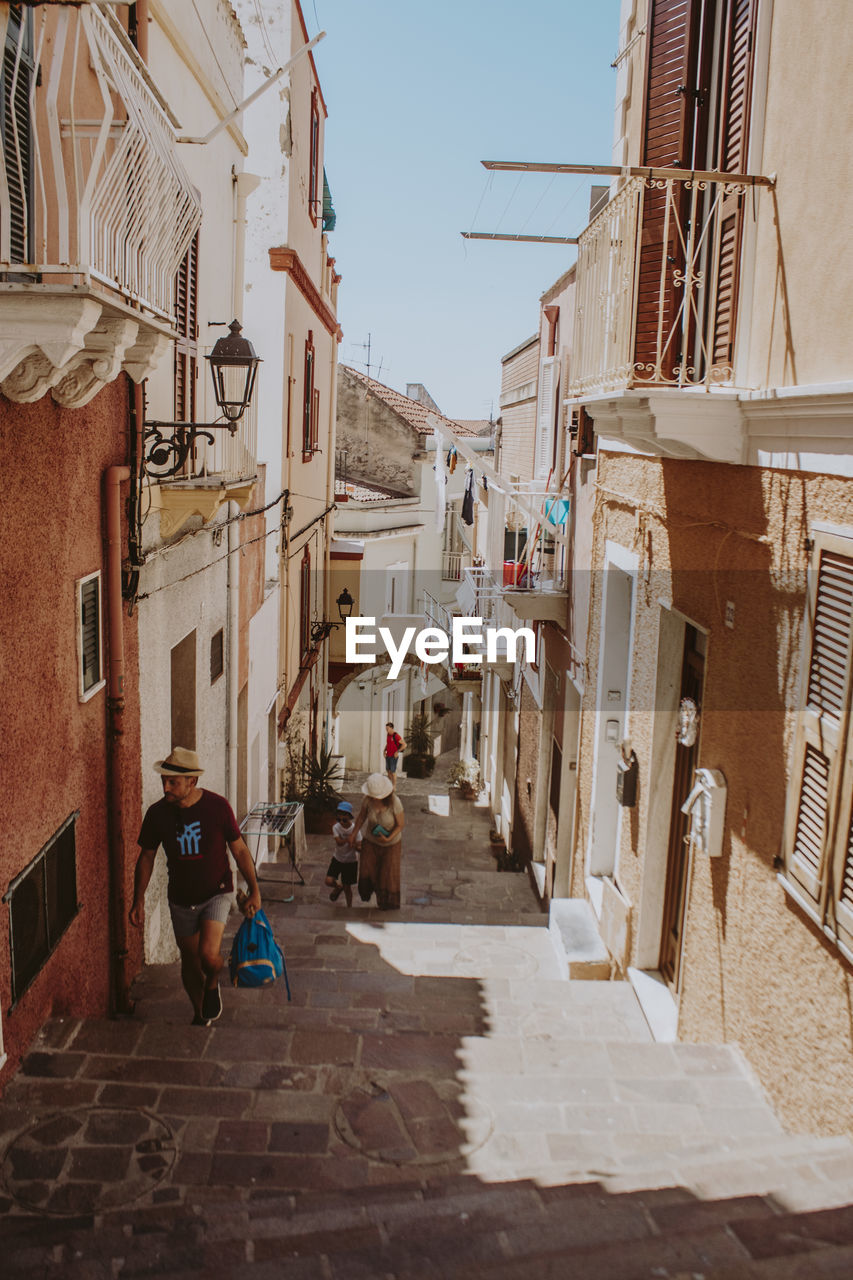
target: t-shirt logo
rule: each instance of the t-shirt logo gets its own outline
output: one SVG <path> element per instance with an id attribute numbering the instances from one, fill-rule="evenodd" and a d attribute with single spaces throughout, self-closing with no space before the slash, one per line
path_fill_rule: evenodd
<path id="1" fill-rule="evenodd" d="M 201 822 L 186 824 L 182 833 L 177 833 L 177 839 L 180 847 L 179 851 L 181 857 L 195 857 L 200 856 L 201 828 Z"/>

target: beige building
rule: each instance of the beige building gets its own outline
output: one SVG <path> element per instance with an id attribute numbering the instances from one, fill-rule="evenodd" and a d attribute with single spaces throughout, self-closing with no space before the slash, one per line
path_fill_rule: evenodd
<path id="1" fill-rule="evenodd" d="M 831 1131 L 850 1128 L 853 1075 L 850 1010 L 853 987 L 853 891 L 850 718 L 853 635 L 852 334 L 845 275 L 845 231 L 835 211 L 847 207 L 853 189 L 836 144 L 853 129 L 853 43 L 845 4 L 722 0 L 699 7 L 658 0 L 624 0 L 620 37 L 614 166 L 625 167 L 613 183 L 610 200 L 579 238 L 574 352 L 567 400 L 593 419 L 598 451 L 587 697 L 584 702 L 572 892 L 590 900 L 617 971 L 633 979 L 661 1038 L 738 1041 L 789 1124 Z"/>
<path id="2" fill-rule="evenodd" d="M 258 407 L 260 448 L 280 478 L 281 504 L 268 515 L 270 557 L 278 547 L 277 563 L 268 559 L 268 572 L 274 572 L 280 583 L 278 670 L 276 787 L 279 795 L 297 790 L 303 749 L 314 752 L 328 739 L 327 679 L 329 602 L 328 591 L 334 493 L 334 454 L 337 346 L 341 335 L 336 317 L 338 277 L 327 238 L 335 219 L 323 164 L 326 107 L 312 52 L 299 53 L 310 40 L 298 0 L 279 0 L 259 6 L 241 0 L 237 7 L 248 39 L 249 91 L 267 82 L 276 69 L 295 57 L 292 67 L 244 116 L 254 176 L 245 185 L 247 260 L 243 301 L 247 327 L 262 335 L 271 376 L 261 387 Z"/>

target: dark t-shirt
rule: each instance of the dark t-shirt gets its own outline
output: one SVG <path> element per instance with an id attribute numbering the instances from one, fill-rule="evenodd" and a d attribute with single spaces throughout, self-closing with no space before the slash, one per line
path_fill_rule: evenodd
<path id="1" fill-rule="evenodd" d="M 187 809 L 169 803 L 165 797 L 148 808 L 137 839 L 141 848 L 155 850 L 162 844 L 166 853 L 169 879 L 168 897 L 176 906 L 191 906 L 199 904 L 220 893 L 233 891 L 233 881 L 227 846 L 242 836 L 229 802 L 218 794 L 203 789 L 200 799 Z"/>

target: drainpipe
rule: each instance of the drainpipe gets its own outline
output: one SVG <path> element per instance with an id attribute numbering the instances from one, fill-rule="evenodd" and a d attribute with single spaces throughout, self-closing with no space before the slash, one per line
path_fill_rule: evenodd
<path id="1" fill-rule="evenodd" d="M 137 36 L 137 49 L 141 59 L 147 64 L 149 43 L 148 35 L 149 15 L 149 0 L 136 0 Z"/>
<path id="2" fill-rule="evenodd" d="M 230 501 L 226 506 L 226 513 L 229 520 L 227 527 L 226 588 L 227 613 L 226 628 L 226 763 L 226 794 L 233 809 L 237 811 L 238 742 L 239 729 L 237 712 L 239 645 L 239 555 L 234 554 L 239 543 L 237 525 L 231 522 L 232 505 Z"/>
<path id="3" fill-rule="evenodd" d="M 131 477 L 130 468 L 124 464 L 107 468 L 105 480 L 107 543 L 107 594 L 109 661 L 108 682 L 108 741 L 109 771 L 108 794 L 112 1005 L 114 1012 L 126 1014 L 134 1011 L 129 992 L 128 904 L 125 884 L 126 858 L 122 804 L 125 775 L 122 747 L 124 732 L 124 665 L 122 575 L 121 510 L 120 484 Z"/>

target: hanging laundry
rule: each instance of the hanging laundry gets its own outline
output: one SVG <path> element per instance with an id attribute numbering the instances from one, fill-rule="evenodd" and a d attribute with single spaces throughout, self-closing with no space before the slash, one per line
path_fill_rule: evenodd
<path id="1" fill-rule="evenodd" d="M 452 475 L 455 471 L 458 459 L 456 447 L 454 445 L 449 451 L 447 457 L 447 463 L 448 473 Z"/>
<path id="2" fill-rule="evenodd" d="M 466 476 L 466 486 L 461 508 L 461 519 L 470 526 L 474 521 L 474 474 L 473 469 L 469 469 Z"/>

